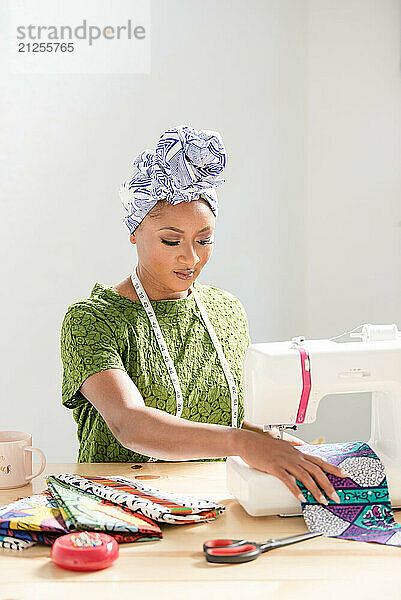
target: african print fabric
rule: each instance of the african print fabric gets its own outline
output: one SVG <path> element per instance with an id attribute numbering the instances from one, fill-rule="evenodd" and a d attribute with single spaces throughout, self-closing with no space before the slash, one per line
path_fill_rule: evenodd
<path id="1" fill-rule="evenodd" d="M 19 550 L 27 548 L 37 543 L 52 545 L 57 537 L 73 531 L 102 531 L 114 537 L 118 543 L 150 541 L 162 538 L 162 532 L 156 521 L 174 524 L 189 524 L 212 521 L 225 510 L 225 506 L 193 496 L 173 494 L 145 485 L 141 482 L 121 477 L 84 477 L 74 474 L 49 475 L 47 480 L 48 489 L 36 495 L 13 502 L 6 506 L 0 508 L 0 548 Z"/>
<path id="2" fill-rule="evenodd" d="M 28 531 L 16 529 L 12 529 L 0 528 L 0 536 L 4 536 L 10 538 L 14 540 L 23 540 L 27 541 L 32 542 L 32 546 L 36 542 L 48 545 L 52 545 L 53 543 L 59 536 L 65 534 L 57 533 L 53 533 Z"/>
<path id="3" fill-rule="evenodd" d="M 64 521 L 57 503 L 48 491 L 45 491 L 25 498 L 18 500 L 0 508 L 0 547 L 15 550 L 22 550 L 34 545 L 37 542 L 51 545 L 58 536 L 69 532 Z"/>
<path id="4" fill-rule="evenodd" d="M 48 491 L 45 491 L 25 498 L 18 500 L 0 508 L 0 528 L 10 530 L 20 530 L 36 532 L 49 532 L 59 534 L 69 533 L 62 516 L 61 511 L 56 501 Z"/>
<path id="5" fill-rule="evenodd" d="M 11 536 L 7 535 L 0 534 L 0 548 L 8 549 L 13 550 L 25 550 L 25 549 L 35 545 L 35 541 L 29 541 L 29 539 L 16 539 L 12 534 Z"/>
<path id="6" fill-rule="evenodd" d="M 46 479 L 49 490 L 56 501 L 69 531 L 101 531 L 107 533 L 119 533 L 121 542 L 125 537 L 121 534 L 136 534 L 135 541 L 145 541 L 163 537 L 159 526 L 150 519 L 129 509 L 102 498 L 91 495 L 51 475 Z M 129 541 L 134 541 L 131 536 Z"/>
<path id="7" fill-rule="evenodd" d="M 212 521 L 225 511 L 225 506 L 193 496 L 168 492 L 146 485 L 139 481 L 117 476 L 112 476 L 108 478 L 100 477 L 84 477 L 74 474 L 57 474 L 57 479 L 64 482 L 70 486 L 97 497 L 102 498 L 122 507 L 126 507 L 156 521 L 174 524 L 185 524 Z"/>
<path id="8" fill-rule="evenodd" d="M 340 498 L 341 505 L 329 499 L 329 505 L 325 506 L 317 502 L 312 495 L 301 483 L 297 482 L 307 500 L 302 505 L 303 516 L 310 532 L 318 532 L 330 537 L 392 545 L 401 547 L 401 526 L 395 522 L 389 496 L 384 467 L 378 457 L 368 444 L 360 442 L 298 446 L 299 451 L 319 457 L 342 468 L 350 476 L 346 478 L 339 478 L 327 472 L 328 477 Z"/>

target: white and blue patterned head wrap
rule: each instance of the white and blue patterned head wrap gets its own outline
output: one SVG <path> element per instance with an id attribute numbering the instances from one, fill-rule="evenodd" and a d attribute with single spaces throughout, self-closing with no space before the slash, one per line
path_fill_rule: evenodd
<path id="1" fill-rule="evenodd" d="M 200 197 L 208 202 L 213 212 L 217 217 L 218 203 L 215 188 L 226 180 L 218 178 L 226 166 L 226 152 L 220 133 L 208 130 L 199 130 L 186 126 L 180 126 L 165 131 L 160 137 L 155 152 L 146 149 L 132 163 L 130 173 L 126 181 L 120 186 L 119 195 L 126 212 L 124 220 L 131 234 L 160 199 L 165 199 L 173 205 L 184 201 L 189 202 Z"/>

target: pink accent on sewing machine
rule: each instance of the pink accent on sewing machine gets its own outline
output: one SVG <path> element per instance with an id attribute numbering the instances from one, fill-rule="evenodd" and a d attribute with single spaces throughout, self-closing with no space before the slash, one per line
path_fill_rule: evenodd
<path id="1" fill-rule="evenodd" d="M 300 354 L 301 362 L 302 375 L 303 387 L 299 406 L 296 420 L 296 424 L 304 422 L 306 412 L 309 400 L 311 388 L 311 379 L 309 353 L 303 348 L 298 348 Z"/>

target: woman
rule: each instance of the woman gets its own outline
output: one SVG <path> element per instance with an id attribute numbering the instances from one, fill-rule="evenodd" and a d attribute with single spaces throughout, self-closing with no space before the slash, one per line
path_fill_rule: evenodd
<path id="1" fill-rule="evenodd" d="M 61 337 L 61 353 L 64 367 L 62 395 L 64 405 L 74 411 L 80 445 L 78 460 L 82 462 L 141 462 L 152 460 L 174 461 L 223 458 L 229 455 L 239 455 L 251 466 L 279 477 L 297 498 L 303 498 L 294 478 L 304 483 L 318 501 L 327 504 L 323 491 L 334 500 L 338 498 L 324 471 L 340 476 L 342 470 L 318 458 L 301 453 L 288 441 L 277 439 L 244 422 L 241 379 L 244 354 L 250 342 L 245 311 L 239 300 L 226 291 L 196 281 L 212 253 L 217 205 L 216 186 L 223 182 L 219 177 L 225 166 L 227 156 L 219 133 L 182 126 L 168 130 L 161 135 L 155 151 L 144 151 L 134 162 L 130 176 L 119 191 L 127 213 L 124 219 L 130 233 L 130 241 L 137 246 L 138 264 L 132 275 L 114 287 L 96 283 L 89 298 L 70 305 L 63 321 Z"/>

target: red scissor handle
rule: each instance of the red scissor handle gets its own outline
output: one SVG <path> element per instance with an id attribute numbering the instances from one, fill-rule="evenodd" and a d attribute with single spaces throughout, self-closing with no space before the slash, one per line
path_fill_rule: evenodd
<path id="1" fill-rule="evenodd" d="M 249 543 L 242 543 L 244 544 L 233 545 L 229 545 L 211 548 L 205 550 L 205 555 L 208 562 L 217 563 L 238 563 L 247 562 L 255 559 L 261 552 L 261 551 L 258 545 Z"/>
<path id="2" fill-rule="evenodd" d="M 244 544 L 242 545 L 211 548 L 207 551 L 209 555 L 216 556 L 229 556 L 246 554 L 253 551 L 257 549 L 257 546 L 250 544 Z"/>
<path id="3" fill-rule="evenodd" d="M 213 548 L 218 548 L 230 546 L 236 546 L 245 544 L 249 543 L 245 540 L 225 539 L 212 539 L 214 540 L 209 540 L 204 543 L 203 546 L 203 550 L 206 551 Z"/>

